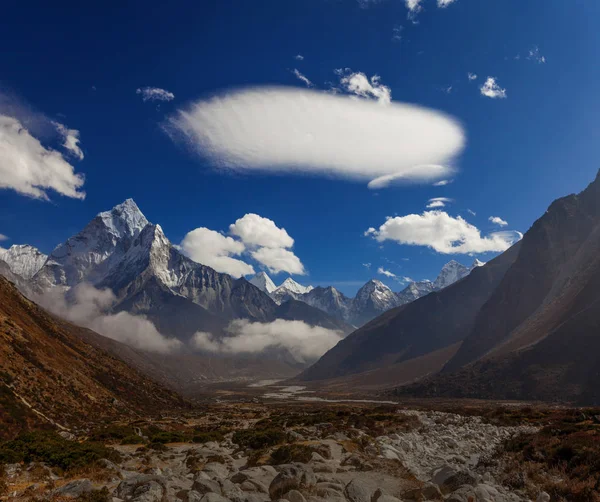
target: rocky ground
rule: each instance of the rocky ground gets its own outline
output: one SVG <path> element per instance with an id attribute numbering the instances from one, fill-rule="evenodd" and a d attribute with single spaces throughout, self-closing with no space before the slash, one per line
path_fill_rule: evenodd
<path id="1" fill-rule="evenodd" d="M 550 495 L 529 483 L 517 488 L 506 483 L 506 469 L 498 454 L 509 439 L 537 433 L 538 428 L 531 425 L 498 425 L 481 416 L 377 406 L 297 406 L 290 409 L 247 404 L 225 406 L 189 417 L 131 424 L 109 425 L 88 434 L 88 439 L 101 439 L 109 445 L 110 457 L 71 469 L 52 466 L 53 457 L 44 463 L 34 462 L 7 463 L 4 468 L 4 500 L 55 500 L 165 502 L 258 502 L 274 500 L 293 502 L 312 501 L 386 502 L 405 501 L 497 502 L 550 501 Z"/>

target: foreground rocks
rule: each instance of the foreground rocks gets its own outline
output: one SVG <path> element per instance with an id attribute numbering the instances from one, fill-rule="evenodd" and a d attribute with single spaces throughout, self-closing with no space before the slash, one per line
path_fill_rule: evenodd
<path id="1" fill-rule="evenodd" d="M 120 462 L 101 461 L 103 478 L 64 480 L 46 467 L 48 478 L 36 485 L 21 465 L 7 465 L 6 476 L 16 486 L 27 485 L 26 478 L 32 481 L 31 487 L 10 493 L 13 500 L 73 500 L 93 493 L 107 495 L 104 500 L 112 502 L 265 502 L 269 501 L 306 502 L 336 501 L 343 502 L 388 502 L 431 501 L 468 502 L 525 502 L 531 500 L 523 493 L 503 486 L 495 481 L 494 473 L 487 470 L 485 461 L 506 439 L 531 429 L 520 427 L 499 427 L 484 423 L 480 418 L 435 412 L 401 411 L 417 425 L 409 429 L 373 437 L 358 429 L 334 430 L 329 423 L 298 427 L 287 430 L 288 438 L 307 459 L 274 465 L 271 455 L 279 445 L 257 451 L 235 444 L 231 432 L 222 441 L 199 444 L 182 443 L 167 445 L 162 451 L 136 446 L 114 446 L 123 455 Z M 548 495 L 540 491 L 535 502 L 550 502 Z"/>

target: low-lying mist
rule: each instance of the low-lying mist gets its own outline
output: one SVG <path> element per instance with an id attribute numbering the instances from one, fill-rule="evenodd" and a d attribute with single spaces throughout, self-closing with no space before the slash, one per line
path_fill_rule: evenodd
<path id="1" fill-rule="evenodd" d="M 247 320 L 235 320 L 230 323 L 227 329 L 227 336 L 220 338 L 206 332 L 197 332 L 192 339 L 192 345 L 195 349 L 213 353 L 226 354 L 256 354 L 272 349 L 285 349 L 292 355 L 297 362 L 304 363 L 313 362 L 338 343 L 344 337 L 342 332 L 315 326 L 311 326 L 302 321 L 294 321 L 278 319 L 270 323 L 251 322 Z"/>
<path id="2" fill-rule="evenodd" d="M 76 324 L 93 330 L 104 336 L 119 341 L 136 348 L 153 352 L 168 353 L 178 349 L 183 345 L 180 341 L 166 337 L 159 332 L 151 321 L 142 316 L 133 315 L 126 312 L 119 312 L 115 314 L 107 313 L 116 301 L 115 295 L 108 289 L 97 289 L 87 283 L 82 283 L 73 288 L 68 301 L 64 292 L 59 290 L 53 290 L 34 296 L 33 300 L 55 314 Z"/>

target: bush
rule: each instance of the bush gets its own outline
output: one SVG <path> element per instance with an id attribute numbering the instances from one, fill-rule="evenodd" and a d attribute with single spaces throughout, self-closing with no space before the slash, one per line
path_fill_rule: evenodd
<path id="1" fill-rule="evenodd" d="M 107 487 L 103 487 L 102 489 L 98 490 L 93 490 L 90 492 L 85 493 L 79 496 L 76 500 L 79 502 L 110 502 L 112 499 L 109 492 Z"/>
<path id="2" fill-rule="evenodd" d="M 0 444 L 0 463 L 35 462 L 43 462 L 52 467 L 58 467 L 64 470 L 86 466 L 94 463 L 98 460 L 104 458 L 114 461 L 120 461 L 119 453 L 98 443 L 88 442 L 78 442 L 66 440 L 54 432 L 45 432 L 33 432 L 22 434 L 15 439 Z"/>
<path id="3" fill-rule="evenodd" d="M 220 442 L 224 440 L 224 435 L 219 431 L 206 431 L 202 432 L 195 432 L 192 441 L 195 443 L 205 443 L 213 441 Z"/>
<path id="4" fill-rule="evenodd" d="M 298 444 L 293 444 L 291 445 L 285 445 L 278 448 L 271 453 L 271 463 L 274 465 L 288 464 L 294 462 L 307 463 L 311 460 L 313 451 L 309 446 Z"/>
<path id="5" fill-rule="evenodd" d="M 235 432 L 233 436 L 233 442 L 243 448 L 250 448 L 256 450 L 280 444 L 286 441 L 286 434 L 280 430 L 272 429 L 256 430 L 248 429 Z"/>
<path id="6" fill-rule="evenodd" d="M 120 445 L 130 445 L 141 444 L 145 444 L 145 440 L 141 437 L 135 434 L 124 437 L 121 441 Z"/>
<path id="7" fill-rule="evenodd" d="M 111 425 L 96 431 L 89 436 L 92 441 L 108 442 L 114 440 L 122 440 L 128 437 L 135 435 L 133 428 L 128 426 L 123 426 Z"/>
<path id="8" fill-rule="evenodd" d="M 149 438 L 151 443 L 160 443 L 164 444 L 169 443 L 184 442 L 188 442 L 188 439 L 185 434 L 180 432 L 161 431 L 153 435 Z"/>
<path id="9" fill-rule="evenodd" d="M 158 452 L 162 452 L 167 451 L 167 448 L 164 443 L 158 442 L 151 442 L 147 447 L 147 448 Z"/>

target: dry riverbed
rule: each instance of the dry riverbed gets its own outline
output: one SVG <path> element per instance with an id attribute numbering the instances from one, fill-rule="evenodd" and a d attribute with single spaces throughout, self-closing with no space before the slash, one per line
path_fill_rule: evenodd
<path id="1" fill-rule="evenodd" d="M 526 450 L 539 446 L 547 427 L 560 413 L 564 423 L 580 424 L 576 433 L 597 434 L 594 415 L 531 409 L 524 413 L 515 408 L 460 413 L 422 409 L 407 409 L 398 405 L 311 403 L 282 404 L 230 403 L 210 406 L 189 416 L 120 424 L 95 425 L 72 436 L 40 432 L 0 446 L 0 459 L 4 465 L 0 486 L 5 500 L 52 500 L 166 502 L 258 502 L 283 499 L 289 502 L 319 501 L 379 502 L 444 500 L 452 502 L 597 501 L 594 494 L 597 471 L 591 468 L 583 478 L 561 466 L 553 466 L 520 455 Z M 571 483 L 570 493 L 560 492 L 565 483 Z"/>

